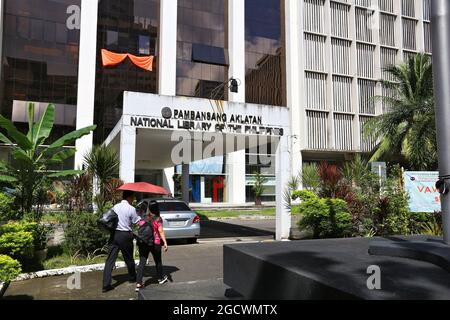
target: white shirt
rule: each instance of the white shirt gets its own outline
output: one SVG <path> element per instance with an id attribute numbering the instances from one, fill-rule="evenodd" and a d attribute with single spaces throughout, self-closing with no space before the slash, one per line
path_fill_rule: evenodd
<path id="1" fill-rule="evenodd" d="M 118 225 L 116 229 L 116 230 L 121 231 L 132 231 L 132 229 L 131 228 L 133 224 L 137 224 L 141 219 L 137 214 L 136 209 L 132 206 L 126 200 L 122 200 L 122 202 L 118 204 L 117 204 L 113 207 L 114 213 L 115 211 L 119 218 Z"/>

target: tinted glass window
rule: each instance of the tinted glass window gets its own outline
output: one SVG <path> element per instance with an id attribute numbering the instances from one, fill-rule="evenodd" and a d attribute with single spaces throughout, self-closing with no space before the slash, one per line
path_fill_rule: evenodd
<path id="1" fill-rule="evenodd" d="M 195 62 L 201 62 L 211 64 L 226 66 L 227 64 L 225 56 L 225 51 L 223 48 L 215 47 L 199 44 L 193 44 L 192 51 L 192 60 Z"/>
<path id="2" fill-rule="evenodd" d="M 286 106 L 286 86 L 284 40 L 284 0 L 245 0 L 245 24 L 246 46 L 246 102 L 251 103 Z"/>
<path id="3" fill-rule="evenodd" d="M 206 98 L 211 99 L 226 99 L 227 90 L 219 90 L 218 94 L 213 94 L 214 89 L 221 85 L 228 77 L 226 45 L 226 25 L 227 17 L 226 12 L 227 0 L 184 0 L 178 2 L 177 63 L 177 95 Z"/>
<path id="4" fill-rule="evenodd" d="M 185 203 L 181 202 L 160 202 L 158 203 L 160 210 L 161 213 L 176 212 L 187 211 L 191 211 L 190 209 Z"/>
<path id="5" fill-rule="evenodd" d="M 48 103 L 53 103 L 56 108 L 55 122 L 56 126 L 48 142 L 52 141 L 73 130 L 76 124 L 75 119 L 76 115 L 78 68 L 79 30 L 68 25 L 72 15 L 67 13 L 69 6 L 80 6 L 81 0 L 4 0 L 3 47 L 1 97 L 0 109 L 1 114 L 14 121 L 19 128 L 24 131 L 28 130 L 26 111 L 28 102 L 36 102 L 36 117 L 40 115 Z"/>
<path id="6" fill-rule="evenodd" d="M 102 143 L 107 137 L 119 120 L 122 114 L 123 98 L 123 91 L 129 91 L 151 93 L 158 93 L 158 57 L 157 46 L 159 35 L 159 0 L 101 0 L 99 4 L 97 67 L 95 107 L 95 122 L 98 126 L 94 137 L 95 143 Z M 128 53 L 139 56 L 144 55 L 151 55 L 156 56 L 153 63 L 153 71 L 142 70 L 128 60 L 116 66 L 103 68 L 101 58 L 101 48 L 118 53 Z"/>

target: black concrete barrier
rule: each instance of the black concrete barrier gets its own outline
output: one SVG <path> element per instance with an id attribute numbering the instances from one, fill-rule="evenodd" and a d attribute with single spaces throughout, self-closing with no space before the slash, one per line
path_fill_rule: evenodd
<path id="1" fill-rule="evenodd" d="M 334 299 L 404 300 L 412 299 L 450 300 L 450 273 L 435 264 L 396 256 L 381 256 L 369 254 L 369 246 L 374 253 L 379 249 L 379 242 L 392 242 L 381 238 L 352 238 L 348 239 L 308 240 L 299 241 L 237 244 L 224 245 L 224 283 L 248 299 L 301 300 Z M 380 288 L 369 285 L 374 268 L 379 270 Z M 423 241 L 423 237 L 404 237 L 400 240 L 404 250 L 406 242 Z M 432 262 L 443 265 L 445 254 L 436 255 L 437 250 L 433 248 L 434 256 L 442 260 Z M 388 248 L 397 248 L 391 244 Z"/>

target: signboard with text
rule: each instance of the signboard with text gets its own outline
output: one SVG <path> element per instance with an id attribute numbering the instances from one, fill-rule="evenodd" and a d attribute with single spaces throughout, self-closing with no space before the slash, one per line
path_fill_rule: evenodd
<path id="1" fill-rule="evenodd" d="M 405 188 L 409 196 L 409 207 L 411 212 L 427 212 L 431 213 L 437 211 L 441 211 L 440 195 L 435 185 L 438 180 L 439 174 L 438 172 L 404 172 L 404 182 Z"/>

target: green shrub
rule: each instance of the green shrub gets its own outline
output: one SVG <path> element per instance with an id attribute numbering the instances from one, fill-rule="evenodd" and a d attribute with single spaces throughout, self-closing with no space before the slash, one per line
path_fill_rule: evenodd
<path id="1" fill-rule="evenodd" d="M 307 190 L 297 190 L 292 193 L 292 199 L 295 200 L 299 199 L 302 201 L 308 201 L 318 199 L 318 197 L 314 192 Z"/>
<path id="2" fill-rule="evenodd" d="M 0 281 L 3 282 L 9 282 L 18 276 L 21 272 L 21 266 L 19 262 L 8 256 L 4 255 L 0 255 Z"/>
<path id="3" fill-rule="evenodd" d="M 88 213 L 74 213 L 69 215 L 67 227 L 65 229 L 65 244 L 70 254 L 81 253 L 79 254 L 87 255 L 98 249 L 103 248 L 107 243 L 110 236 L 101 231 L 97 225 L 98 216 L 96 214 Z"/>
<path id="4" fill-rule="evenodd" d="M 352 218 L 345 201 L 338 199 L 333 199 L 319 198 L 316 196 L 312 196 L 311 192 L 299 192 L 298 195 L 304 201 L 299 205 L 298 209 L 301 215 L 299 226 L 301 230 L 310 229 L 313 233 L 313 238 L 337 238 L 350 236 L 352 233 Z"/>
<path id="5" fill-rule="evenodd" d="M 6 221 L 13 220 L 18 218 L 18 214 L 14 209 L 14 198 L 11 197 L 4 193 L 0 192 L 0 221 Z"/>
<path id="6" fill-rule="evenodd" d="M 406 235 L 411 233 L 410 224 L 410 213 L 408 203 L 408 195 L 401 186 L 401 182 L 395 177 L 387 179 L 380 198 L 378 207 L 375 213 L 376 215 L 374 220 L 378 222 L 378 234 L 383 235 Z"/>
<path id="7" fill-rule="evenodd" d="M 0 236 L 0 254 L 5 254 L 10 256 L 14 258 L 18 258 L 19 260 L 23 258 L 32 258 L 34 251 L 34 241 L 32 232 L 18 231 L 20 232 L 14 232 L 6 233 Z"/>
<path id="8" fill-rule="evenodd" d="M 0 235 L 9 233 L 26 232 L 31 232 L 33 236 L 33 245 L 35 250 L 41 250 L 45 249 L 49 238 L 50 232 L 52 231 L 52 227 L 39 224 L 35 222 L 28 222 L 24 221 L 22 222 L 13 222 L 0 226 Z"/>
<path id="9" fill-rule="evenodd" d="M 423 222 L 421 223 L 417 229 L 419 231 L 415 233 L 435 236 L 443 236 L 443 229 L 442 222 L 437 219 L 430 219 L 429 221 Z"/>
<path id="10" fill-rule="evenodd" d="M 0 235 L 2 235 L 8 233 L 12 233 L 24 231 L 25 232 L 34 232 L 37 226 L 37 223 L 33 222 L 10 222 L 10 223 L 0 226 Z"/>

